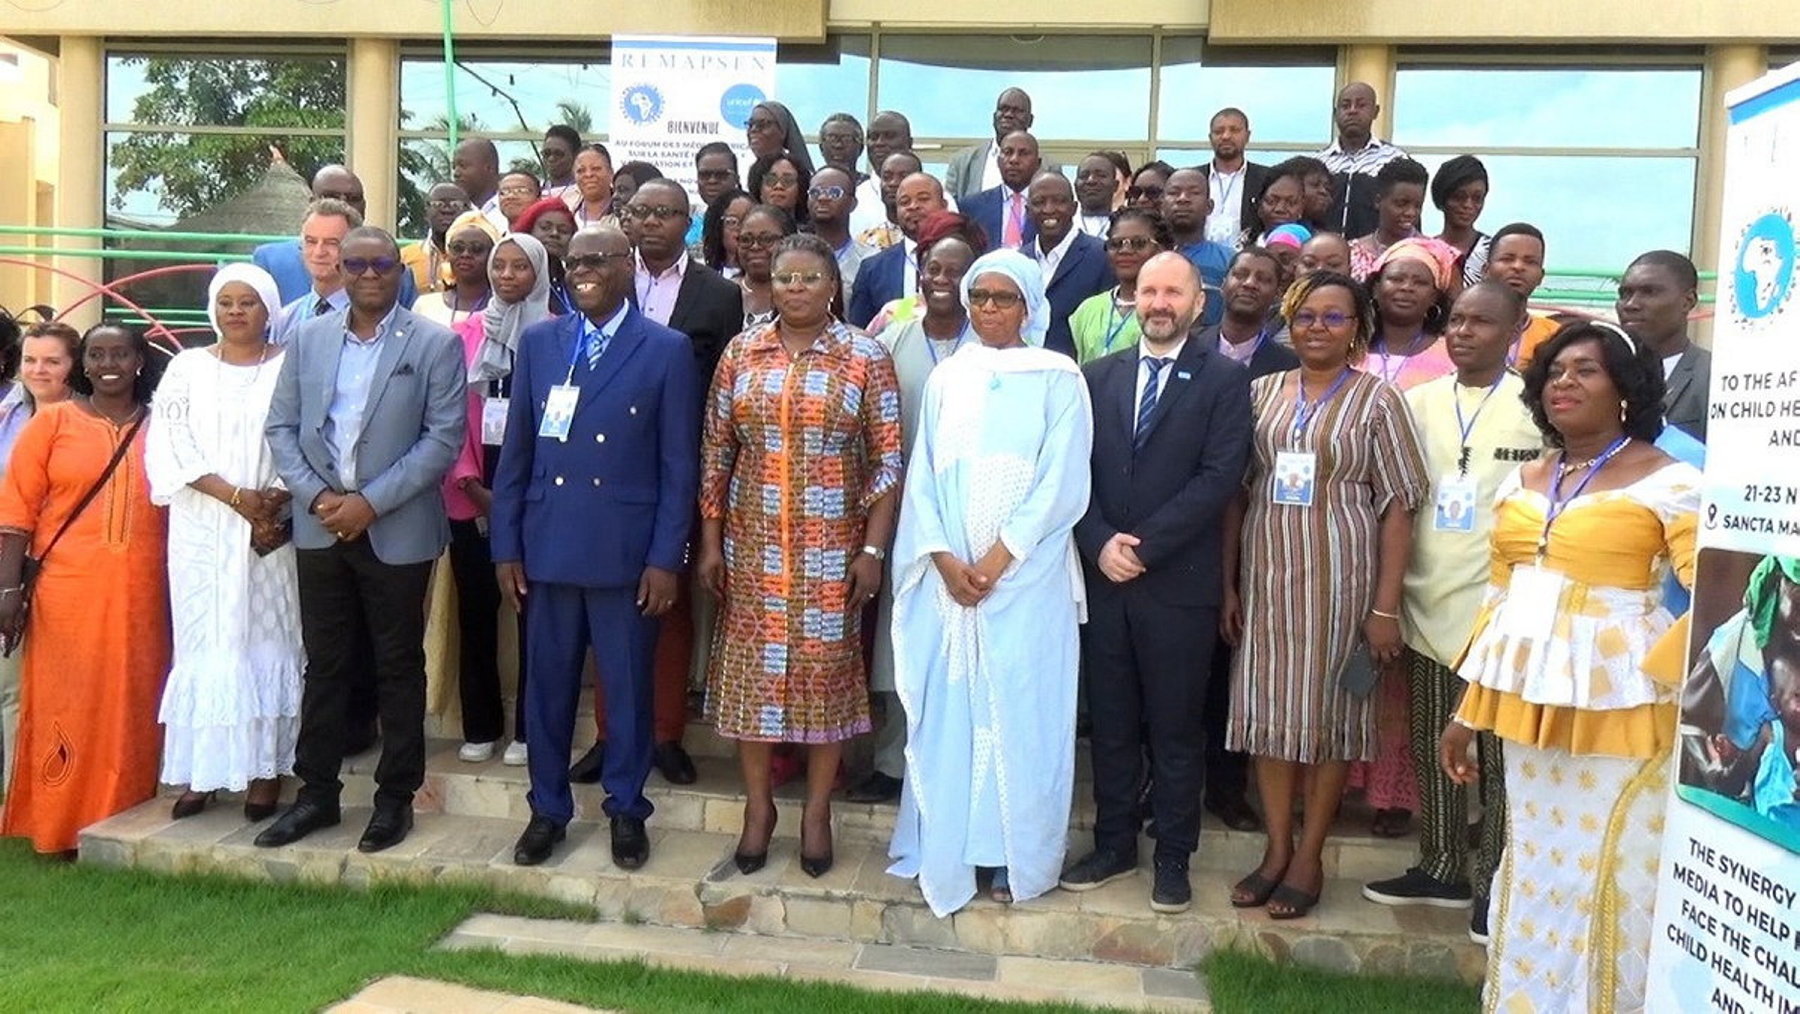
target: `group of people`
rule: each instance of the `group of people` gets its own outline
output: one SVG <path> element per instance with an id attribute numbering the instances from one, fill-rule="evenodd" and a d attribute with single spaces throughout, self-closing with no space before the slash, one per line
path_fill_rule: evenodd
<path id="1" fill-rule="evenodd" d="M 698 150 L 698 194 L 559 125 L 543 140 L 543 174 L 502 170 L 491 141 L 466 139 L 429 199 L 429 236 L 408 245 L 363 222 L 362 183 L 341 165 L 319 170 L 298 238 L 217 272 L 207 298 L 217 342 L 180 352 L 159 372 L 144 337 L 117 325 L 27 329 L 0 412 L 0 624 L 23 691 L 1 832 L 62 853 L 85 826 L 178 784 L 175 818 L 201 812 L 219 790 L 242 792 L 261 847 L 280 847 L 340 821 L 341 760 L 380 739 L 373 815 L 357 847 L 378 852 L 405 839 L 425 767 L 427 592 L 441 557 L 456 588 L 464 761 L 527 765 L 531 816 L 513 857 L 528 866 L 553 856 L 574 816 L 571 780 L 601 783 L 614 863 L 631 870 L 649 858 L 647 779 L 694 780 L 682 743 L 690 670 L 704 672 L 706 718 L 738 745 L 745 804 L 736 868 L 762 868 L 776 827 L 774 785 L 804 768 L 801 867 L 815 877 L 832 867 L 831 803 L 849 739 L 874 733 L 875 765 L 846 795 L 899 804 L 890 873 L 916 881 L 933 912 L 1096 887 L 1135 872 L 1148 819 L 1153 909 L 1185 912 L 1204 808 L 1235 829 L 1266 831 L 1263 859 L 1231 889 L 1231 904 L 1291 920 L 1319 904 L 1323 848 L 1349 782 L 1361 782 L 1383 835 L 1419 830 L 1418 865 L 1364 889 L 1372 902 L 1471 908 L 1471 934 L 1497 937 L 1488 989 L 1544 1007 L 1576 1006 L 1599 987 L 1639 998 L 1676 691 L 1640 666 L 1671 621 L 1665 579 L 1690 582 L 1709 362 L 1686 336 L 1698 275 L 1678 252 L 1644 253 L 1620 281 L 1616 323 L 1532 314 L 1547 250 L 1533 225 L 1476 228 L 1489 178 L 1472 156 L 1429 173 L 1373 133 L 1375 90 L 1353 82 L 1336 95 L 1334 144 L 1271 168 L 1247 162 L 1249 117 L 1227 108 L 1211 120 L 1212 161 L 1183 169 L 1096 151 L 1067 177 L 1039 157 L 1030 96 L 1010 88 L 996 100 L 993 141 L 954 155 L 947 182 L 925 173 L 902 114 L 827 119 L 816 164 L 792 114 L 772 100 L 751 111 L 745 185 L 728 145 Z M 1096 816 L 1091 850 L 1066 856 L 1077 734 L 1090 736 Z M 509 735 L 498 654 L 500 604 L 518 614 L 518 693 Z M 572 758 L 585 660 L 596 665 L 597 745 Z M 1439 236 L 1418 231 L 1427 193 L 1445 214 Z M 1480 794 L 1480 846 L 1470 845 L 1469 783 Z"/>

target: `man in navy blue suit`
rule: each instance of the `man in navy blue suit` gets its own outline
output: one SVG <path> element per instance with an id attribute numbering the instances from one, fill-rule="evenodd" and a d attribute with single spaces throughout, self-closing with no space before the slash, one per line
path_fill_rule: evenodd
<path id="1" fill-rule="evenodd" d="M 1027 188 L 1043 167 L 1037 140 L 1029 132 L 1018 130 L 1004 136 L 999 151 L 1000 184 L 962 200 L 960 206 L 963 214 L 980 224 L 995 247 L 1005 246 L 1017 249 L 1035 237 L 1036 228 L 1028 213 Z"/>
<path id="2" fill-rule="evenodd" d="M 1050 311 L 1050 323 L 1044 347 L 1074 357 L 1076 352 L 1069 321 L 1071 315 L 1085 299 L 1112 288 L 1115 278 L 1102 242 L 1074 227 L 1077 205 L 1071 183 L 1062 174 L 1042 173 L 1028 187 L 1028 214 L 1037 236 L 1020 250 L 1037 261 L 1043 271 Z"/>
<path id="3" fill-rule="evenodd" d="M 861 263 L 853 287 L 847 314 L 850 324 L 864 329 L 889 301 L 907 296 L 917 291 L 917 236 L 924 221 L 932 214 L 948 208 L 942 184 L 933 176 L 916 171 L 901 180 L 896 192 L 896 212 L 903 239 Z M 897 153 L 889 156 L 889 162 L 904 158 L 917 159 L 910 153 Z"/>
<path id="4" fill-rule="evenodd" d="M 515 849 L 515 863 L 532 866 L 548 859 L 574 814 L 568 769 L 584 654 L 593 647 L 607 714 L 601 776 L 616 866 L 637 869 L 649 856 L 645 822 L 653 808 L 642 792 L 655 757 L 652 712 L 654 651 L 661 618 L 675 603 L 694 511 L 699 469 L 697 371 L 688 337 L 649 319 L 628 301 L 635 271 L 630 241 L 616 228 L 589 228 L 572 237 L 565 263 L 568 286 L 578 313 L 533 325 L 520 336 L 504 438 L 493 490 L 490 540 L 504 596 L 526 614 L 529 670 L 524 705 L 531 742 L 529 761 L 531 818 Z"/>

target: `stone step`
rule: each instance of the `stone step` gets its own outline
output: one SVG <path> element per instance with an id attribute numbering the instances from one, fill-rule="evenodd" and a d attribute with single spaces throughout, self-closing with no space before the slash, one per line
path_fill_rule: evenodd
<path id="1" fill-rule="evenodd" d="M 470 765 L 457 759 L 458 741 L 433 741 L 428 748 L 426 780 L 414 804 L 417 811 L 515 821 L 521 828 L 530 816 L 526 768 L 505 766 L 498 758 Z M 699 777 L 694 785 L 677 787 L 653 772 L 645 792 L 657 809 L 649 822 L 653 828 L 735 835 L 741 833 L 744 802 L 736 760 L 701 755 L 694 758 Z M 1370 879 L 1399 875 L 1416 860 L 1413 839 L 1384 839 L 1368 834 L 1368 810 L 1357 803 L 1348 803 L 1324 852 L 1326 875 Z M 1261 832 L 1236 832 L 1206 815 L 1195 865 L 1243 874 L 1260 862 L 1264 841 Z M 832 805 L 835 841 L 885 848 L 891 838 L 897 813 L 896 804 L 853 804 L 837 798 Z M 345 761 L 343 799 L 351 802 L 372 799 L 378 753 L 373 751 Z M 1079 751 L 1071 828 L 1078 832 L 1092 831 L 1094 815 L 1084 749 Z M 798 778 L 777 790 L 778 828 L 798 828 L 805 786 Z M 574 785 L 577 819 L 601 821 L 604 792 L 599 785 Z M 1084 851 L 1090 842 L 1084 832 L 1074 847 Z M 1148 856 L 1152 847 L 1147 841 L 1141 851 Z"/>
<path id="2" fill-rule="evenodd" d="M 283 849 L 257 849 L 251 842 L 264 825 L 247 825 L 238 811 L 222 805 L 187 820 L 170 821 L 168 799 L 162 797 L 88 828 L 81 835 L 82 862 L 176 873 L 215 872 L 275 881 L 347 885 L 461 883 L 544 896 L 594 908 L 603 920 L 759 935 L 904 945 L 980 954 L 1099 961 L 1132 966 L 1190 967 L 1216 946 L 1248 946 L 1274 958 L 1349 971 L 1365 970 L 1477 981 L 1484 955 L 1465 938 L 1467 912 L 1380 906 L 1361 900 L 1357 878 L 1331 877 L 1321 906 L 1308 918 L 1276 923 L 1260 910 L 1233 910 L 1226 894 L 1237 873 L 1199 866 L 1194 869 L 1195 908 L 1180 916 L 1158 916 L 1148 909 L 1149 880 L 1144 872 L 1081 895 L 1059 891 L 1015 906 L 978 900 L 949 919 L 934 918 L 912 883 L 887 875 L 883 848 L 839 841 L 835 868 L 817 880 L 801 872 L 792 824 L 775 837 L 765 869 L 743 877 L 731 862 L 735 835 L 652 826 L 652 855 L 644 868 L 628 873 L 611 863 L 604 825 L 577 821 L 549 864 L 519 868 L 509 858 L 522 824 L 517 820 L 422 812 L 409 839 L 387 852 L 365 856 L 354 849 L 370 811 L 347 807 L 342 824 Z"/>

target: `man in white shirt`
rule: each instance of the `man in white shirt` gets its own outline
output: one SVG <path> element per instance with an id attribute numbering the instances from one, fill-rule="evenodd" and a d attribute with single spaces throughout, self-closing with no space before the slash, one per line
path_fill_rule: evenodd
<path id="1" fill-rule="evenodd" d="M 912 151 L 914 142 L 909 121 L 903 114 L 889 110 L 877 113 L 869 123 L 866 136 L 866 147 L 869 175 L 860 181 L 856 188 L 857 205 L 850 218 L 850 230 L 869 256 L 898 240 L 899 230 L 891 216 L 893 188 L 888 188 L 884 199 L 884 167 L 891 154 Z M 907 173 L 921 171 L 917 166 Z"/>
<path id="2" fill-rule="evenodd" d="M 1246 161 L 1245 153 L 1251 136 L 1247 115 L 1240 109 L 1228 107 L 1214 114 L 1209 127 L 1209 139 L 1214 155 L 1203 171 L 1207 174 L 1213 207 L 1205 223 L 1205 235 L 1208 240 L 1236 249 L 1241 234 L 1246 227 L 1257 223 L 1255 212 L 1256 203 L 1268 173 L 1268 167 Z"/>
<path id="3" fill-rule="evenodd" d="M 1350 82 L 1338 93 L 1334 105 L 1335 141 L 1317 154 L 1334 175 L 1338 193 L 1337 200 L 1327 218 L 1346 239 L 1353 239 L 1373 231 L 1377 224 L 1374 177 L 1389 161 L 1407 156 L 1405 151 L 1372 135 L 1372 124 L 1381 111 L 1374 88 L 1365 82 Z"/>
<path id="4" fill-rule="evenodd" d="M 1028 186 L 1028 208 L 1036 236 L 1022 248 L 1040 264 L 1050 311 L 1050 323 L 1043 347 L 1075 357 L 1076 351 L 1069 318 L 1085 299 L 1111 288 L 1116 279 L 1101 241 L 1073 227 L 1077 204 L 1070 182 L 1061 174 L 1041 173 Z"/>
<path id="5" fill-rule="evenodd" d="M 973 195 L 1000 185 L 1003 181 L 1000 155 L 1004 140 L 1009 133 L 1029 131 L 1034 121 L 1031 98 L 1024 90 L 1015 87 L 1004 90 L 998 97 L 993 115 L 994 141 L 970 146 L 955 153 L 950 160 L 946 180 L 946 191 L 953 200 L 961 201 Z M 1051 172 L 1061 172 L 1060 166 L 1047 162 L 1042 169 Z"/>
<path id="6" fill-rule="evenodd" d="M 510 223 L 499 209 L 498 187 L 501 176 L 497 148 L 491 140 L 480 138 L 469 138 L 459 142 L 453 154 L 452 179 L 468 196 L 471 206 L 482 211 L 502 234 L 510 230 Z"/>
<path id="7" fill-rule="evenodd" d="M 1106 153 L 1094 152 L 1084 158 L 1078 165 L 1074 186 L 1078 207 L 1076 226 L 1082 233 L 1104 240 L 1108 234 L 1119 172 L 1118 167 Z"/>

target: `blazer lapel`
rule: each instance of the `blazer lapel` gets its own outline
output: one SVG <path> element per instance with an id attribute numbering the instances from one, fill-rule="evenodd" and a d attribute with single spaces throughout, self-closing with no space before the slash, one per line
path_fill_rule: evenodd
<path id="1" fill-rule="evenodd" d="M 1083 235 L 1078 233 L 1054 272 L 1046 287 L 1047 291 L 1063 280 L 1080 264 L 1084 261 L 1090 252 L 1086 244 L 1082 243 Z"/>
<path id="2" fill-rule="evenodd" d="M 1146 426 L 1149 431 L 1145 439 L 1152 439 L 1162 420 L 1168 415 L 1173 405 L 1180 401 L 1194 384 L 1194 376 L 1199 362 L 1205 353 L 1205 349 L 1190 337 L 1176 361 L 1163 368 L 1168 375 L 1162 384 L 1160 394 Z"/>
<path id="3" fill-rule="evenodd" d="M 1137 406 L 1136 380 L 1141 369 L 1139 356 L 1134 349 L 1132 354 L 1122 356 L 1115 361 L 1113 382 L 1118 391 L 1112 396 L 1119 411 L 1127 448 L 1135 441 Z"/>
<path id="4" fill-rule="evenodd" d="M 688 335 L 690 319 L 697 301 L 694 297 L 699 281 L 692 259 L 684 271 L 675 302 L 671 310 L 668 326 L 672 329 Z M 622 333 L 625 325 L 621 325 Z"/>
<path id="5" fill-rule="evenodd" d="M 643 332 L 639 324 L 640 317 L 636 310 L 629 310 L 596 366 L 590 370 L 584 369 L 577 404 L 577 410 L 588 404 L 617 377 L 627 362 L 643 343 Z M 581 341 L 579 319 L 575 329 L 574 341 Z"/>
<path id="6" fill-rule="evenodd" d="M 410 342 L 413 320 L 409 313 L 402 311 L 395 314 L 390 332 L 383 339 L 382 345 L 370 383 L 370 397 L 363 415 L 365 431 L 370 419 L 374 417 L 382 399 L 390 385 L 390 381 Z"/>
<path id="7" fill-rule="evenodd" d="M 319 374 L 312 389 L 323 396 L 311 402 L 312 414 L 310 422 L 315 431 L 322 433 L 327 419 L 330 404 L 333 398 L 344 345 L 343 328 L 327 330 L 330 340 L 321 343 L 324 347 L 316 361 Z M 298 349 L 290 349 L 290 354 L 295 354 Z M 297 343 L 301 339 L 297 335 L 293 340 Z"/>
<path id="8" fill-rule="evenodd" d="M 1663 404 L 1666 410 L 1678 404 L 1694 380 L 1694 362 L 1691 348 L 1677 362 L 1671 371 L 1666 384 L 1666 391 Z"/>

